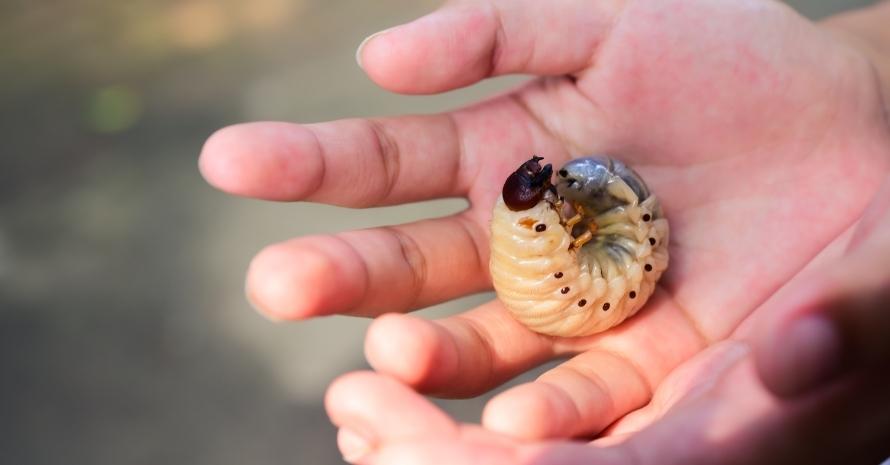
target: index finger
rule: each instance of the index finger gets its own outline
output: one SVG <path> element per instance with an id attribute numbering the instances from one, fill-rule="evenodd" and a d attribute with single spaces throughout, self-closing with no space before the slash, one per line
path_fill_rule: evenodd
<path id="1" fill-rule="evenodd" d="M 471 188 L 480 189 L 477 179 L 501 179 L 534 152 L 556 159 L 565 158 L 565 136 L 542 124 L 543 115 L 553 113 L 567 84 L 535 82 L 507 95 L 452 112 L 434 115 L 342 120 L 308 125 L 268 122 L 235 125 L 218 131 L 205 144 L 199 163 L 203 175 L 213 186 L 232 194 L 271 200 L 304 200 L 351 207 L 390 205 L 446 197 L 466 196 Z M 598 120 L 587 106 L 568 107 L 573 114 L 584 115 L 589 122 Z M 608 140 L 595 122 L 587 124 L 587 132 L 603 140 Z M 485 187 L 496 192 L 498 185 Z"/>
<path id="2" fill-rule="evenodd" d="M 307 125 L 279 122 L 261 122 L 236 125 L 219 130 L 210 137 L 203 148 L 199 164 L 202 174 L 215 187 L 236 195 L 281 201 L 308 200 L 337 205 L 356 207 L 392 204 L 434 198 L 464 195 L 465 189 L 461 182 L 461 157 L 457 124 L 450 115 L 433 115 L 374 119 L 351 119 Z"/>

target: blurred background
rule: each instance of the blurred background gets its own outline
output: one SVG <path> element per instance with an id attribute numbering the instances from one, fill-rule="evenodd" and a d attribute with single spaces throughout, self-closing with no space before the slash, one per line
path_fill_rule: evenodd
<path id="1" fill-rule="evenodd" d="M 362 337 L 369 320 L 333 317 L 298 324 L 274 325 L 251 311 L 243 296 L 244 271 L 252 255 L 265 245 L 301 234 L 339 231 L 435 216 L 462 209 L 465 203 L 454 200 L 358 211 L 304 204 L 279 204 L 228 197 L 209 188 L 197 173 L 196 159 L 204 139 L 217 127 L 249 120 L 320 121 L 352 116 L 441 111 L 518 83 L 519 78 L 501 79 L 433 98 L 388 95 L 366 79 L 354 62 L 354 49 L 366 35 L 424 14 L 439 4 L 432 0 L 6 0 L 0 3 L 0 462 L 12 464 L 293 464 L 324 465 L 341 463 L 322 404 L 324 388 L 337 374 L 364 367 Z M 870 1 L 792 1 L 805 14 L 815 18 Z M 477 422 L 484 399 L 440 402 L 459 419 Z M 452 313 L 491 298 L 482 294 L 423 311 L 431 317 Z"/>

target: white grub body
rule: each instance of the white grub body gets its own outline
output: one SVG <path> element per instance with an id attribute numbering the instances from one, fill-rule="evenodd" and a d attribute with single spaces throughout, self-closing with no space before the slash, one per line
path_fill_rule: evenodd
<path id="1" fill-rule="evenodd" d="M 507 207 L 502 196 L 498 201 L 493 212 L 490 268 L 494 287 L 499 298 L 519 322 L 536 332 L 553 336 L 572 337 L 590 335 L 614 327 L 637 312 L 651 296 L 657 281 L 668 265 L 668 222 L 663 218 L 655 196 L 650 195 L 641 201 L 625 186 L 619 186 L 626 201 L 602 211 L 589 211 L 585 222 L 596 224 L 593 239 L 579 248 L 572 247 L 574 237 L 561 219 L 552 195 L 546 196 L 530 209 L 515 212 Z"/>

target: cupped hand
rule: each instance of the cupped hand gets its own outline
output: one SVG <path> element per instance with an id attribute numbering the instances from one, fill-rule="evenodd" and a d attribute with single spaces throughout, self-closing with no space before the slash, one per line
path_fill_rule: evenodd
<path id="1" fill-rule="evenodd" d="M 491 400 L 482 418 L 487 429 L 527 439 L 595 435 L 620 419 L 629 423 L 644 413 L 627 414 L 655 400 L 677 374 L 687 372 L 692 386 L 710 378 L 694 367 L 754 325 L 757 319 L 778 319 L 789 308 L 775 303 L 784 292 L 788 306 L 806 286 L 807 270 L 840 260 L 863 226 L 863 214 L 890 170 L 890 138 L 875 73 L 867 60 L 781 4 L 766 1 L 690 0 L 454 1 L 433 14 L 372 37 L 358 53 L 364 70 L 382 87 L 402 93 L 433 93 L 461 87 L 493 75 L 521 73 L 543 76 L 517 90 L 473 106 L 440 115 L 338 121 L 318 124 L 255 123 L 225 128 L 208 139 L 199 164 L 207 180 L 229 193 L 275 200 L 306 200 L 359 208 L 465 195 L 471 207 L 455 216 L 384 228 L 302 238 L 265 248 L 250 265 L 247 294 L 261 310 L 278 319 L 300 319 L 336 313 L 381 317 L 370 327 L 366 355 L 375 369 L 424 393 L 446 396 L 473 396 L 554 357 L 573 356 L 535 381 L 509 390 Z M 443 320 L 427 321 L 401 313 L 489 288 L 487 222 L 505 177 L 534 152 L 556 165 L 572 157 L 601 152 L 624 160 L 642 175 L 661 202 L 671 226 L 671 267 L 641 314 L 605 334 L 575 339 L 545 338 L 518 325 L 497 301 Z M 464 438 L 457 427 L 401 387 L 393 387 L 387 399 L 362 397 L 370 410 L 397 394 L 428 415 L 432 435 L 437 424 Z M 787 364 L 758 365 L 775 392 L 795 392 L 794 382 L 781 379 Z M 774 343 L 781 362 L 795 364 L 807 351 Z M 758 388 L 747 361 L 740 380 L 726 389 Z M 372 394 L 374 384 L 392 382 L 360 374 Z M 768 326 L 787 327 L 799 314 Z M 739 349 L 725 349 L 736 358 L 748 360 Z M 347 410 L 348 398 L 330 395 Z M 393 429 L 407 424 L 389 415 Z"/>
<path id="2" fill-rule="evenodd" d="M 782 288 L 754 313 L 753 318 L 725 340 L 717 342 L 682 363 L 659 382 L 649 403 L 617 420 L 591 443 L 563 440 L 525 441 L 476 426 L 456 423 L 421 396 L 387 376 L 371 373 L 351 373 L 340 378 L 330 387 L 326 401 L 329 414 L 340 430 L 338 440 L 344 458 L 352 463 L 398 465 L 443 465 L 481 463 L 491 465 L 552 465 L 789 464 L 876 464 L 890 455 L 890 404 L 885 397 L 890 389 L 890 344 L 886 336 L 890 328 L 890 268 L 890 179 L 867 210 L 840 259 L 818 263 L 801 273 L 801 279 Z"/>

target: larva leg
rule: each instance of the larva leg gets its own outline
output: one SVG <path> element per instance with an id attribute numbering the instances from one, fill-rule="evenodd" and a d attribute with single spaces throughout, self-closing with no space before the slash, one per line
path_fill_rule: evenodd
<path id="1" fill-rule="evenodd" d="M 577 237 L 572 243 L 572 248 L 579 249 L 593 238 L 593 233 L 589 230 L 584 232 L 581 236 Z"/>
<path id="2" fill-rule="evenodd" d="M 576 214 L 572 218 L 568 219 L 565 223 L 567 230 L 571 231 L 572 228 L 582 220 L 584 213 L 583 206 L 576 202 L 573 202 L 573 206 L 575 210 Z"/>
<path id="3" fill-rule="evenodd" d="M 572 249 L 580 249 L 581 247 L 592 239 L 598 228 L 594 221 L 590 220 L 587 224 L 588 230 L 575 239 L 572 244 Z M 576 215 L 567 221 L 566 224 L 567 230 L 571 233 L 572 228 L 582 220 L 585 213 L 584 207 L 578 203 L 573 203 L 576 211 Z"/>
<path id="4" fill-rule="evenodd" d="M 623 179 L 615 175 L 612 179 L 616 182 L 610 182 L 607 187 L 607 191 L 616 198 L 624 201 L 628 205 L 636 205 L 639 200 L 634 192 Z"/>

